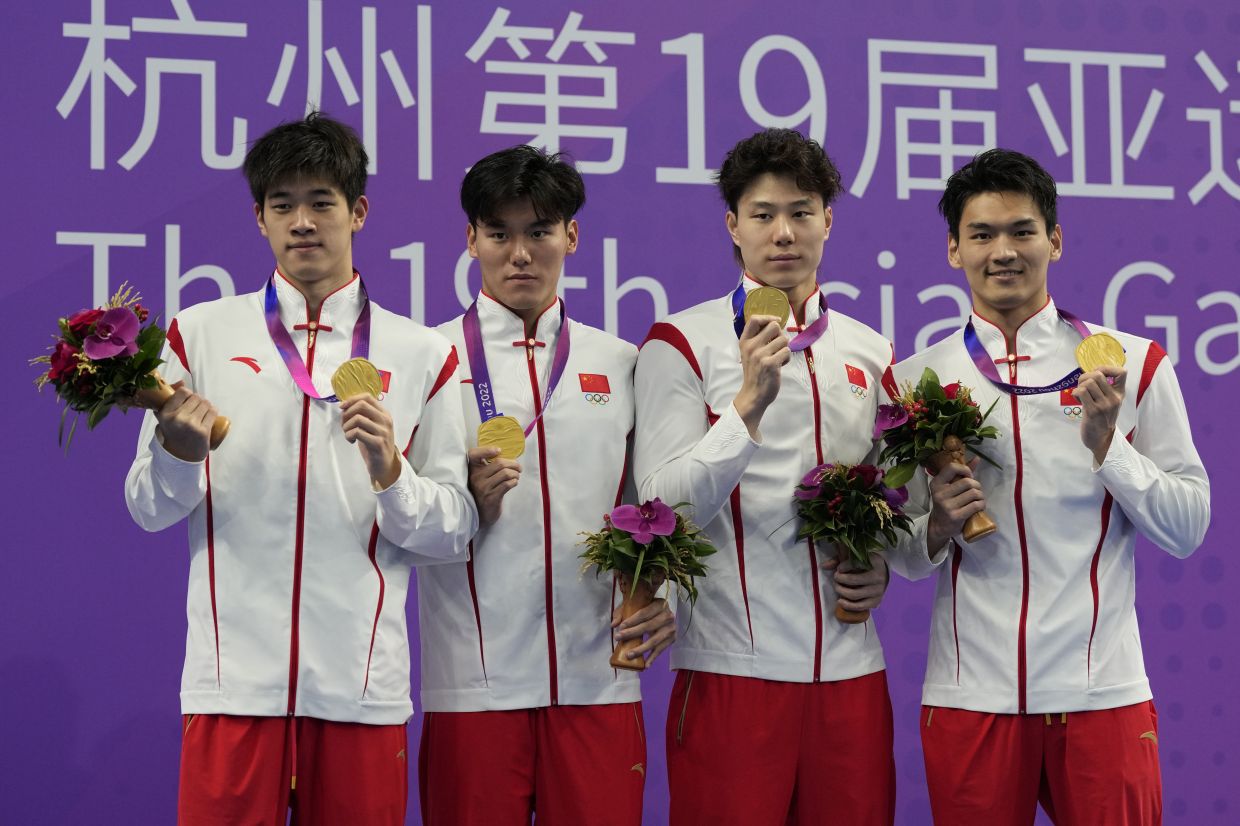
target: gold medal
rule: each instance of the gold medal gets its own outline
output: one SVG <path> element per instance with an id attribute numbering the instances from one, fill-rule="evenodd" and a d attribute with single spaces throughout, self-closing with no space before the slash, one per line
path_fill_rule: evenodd
<path id="1" fill-rule="evenodd" d="M 1075 353 L 1077 362 L 1083 371 L 1088 372 L 1096 370 L 1104 366 L 1123 368 L 1126 360 L 1123 348 L 1117 339 L 1106 333 L 1095 333 L 1083 339 L 1076 348 Z"/>
<path id="2" fill-rule="evenodd" d="M 342 401 L 357 395 L 370 395 L 378 399 L 383 389 L 381 376 L 373 364 L 363 358 L 354 358 L 342 364 L 330 378 L 334 394 Z"/>
<path id="3" fill-rule="evenodd" d="M 779 319 L 781 329 L 786 326 L 791 313 L 789 301 L 785 293 L 781 290 L 773 287 L 761 286 L 750 291 L 746 297 L 743 309 L 743 315 L 746 322 L 754 315 L 772 316 Z"/>
<path id="4" fill-rule="evenodd" d="M 517 420 L 509 416 L 497 416 L 479 424 L 478 432 L 478 447 L 497 447 L 501 450 L 500 458 L 514 460 L 520 457 L 525 449 L 525 437 L 523 429 Z"/>

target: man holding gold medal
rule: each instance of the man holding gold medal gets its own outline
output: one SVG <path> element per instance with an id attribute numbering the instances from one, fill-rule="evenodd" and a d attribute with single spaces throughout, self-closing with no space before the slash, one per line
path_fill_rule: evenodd
<path id="1" fill-rule="evenodd" d="M 1209 520 L 1209 483 L 1191 437 L 1185 405 L 1172 365 L 1158 342 L 1086 323 L 1050 300 L 1047 270 L 1063 253 L 1063 233 L 1056 220 L 1056 183 L 1031 157 L 997 148 L 981 154 L 950 177 L 939 205 L 948 225 L 948 262 L 966 273 L 974 310 L 965 328 L 894 367 L 890 391 L 932 368 L 942 380 L 968 384 L 982 411 L 998 400 L 989 420 L 1001 433 L 985 450 L 1000 466 L 952 463 L 914 493 L 905 511 L 916 516 L 914 535 L 890 562 L 913 579 L 938 573 L 921 723 L 928 785 L 936 823 L 1029 824 L 1039 801 L 1059 824 L 1154 824 L 1162 822 L 1157 720 L 1144 668 L 1135 609 L 1134 544 L 1138 532 L 1177 557 L 1186 557 L 1201 543 Z M 998 531 L 967 546 L 958 540 L 964 520 L 984 507 L 997 523 Z"/>
<path id="2" fill-rule="evenodd" d="M 424 721 L 419 765 L 423 820 L 437 826 L 548 824 L 638 824 L 641 819 L 646 750 L 637 673 L 675 639 L 674 617 L 661 598 L 622 623 L 612 614 L 620 596 L 611 580 L 581 574 L 581 533 L 598 529 L 625 491 L 628 439 L 634 425 L 632 370 L 637 351 L 631 344 L 572 319 L 556 292 L 565 258 L 577 248 L 579 228 L 575 216 L 586 198 L 581 177 L 566 160 L 525 145 L 488 155 L 472 167 L 460 187 L 469 254 L 480 262 L 482 290 L 464 315 L 439 327 L 466 358 L 459 391 L 476 445 L 469 450 L 469 482 L 482 522 L 467 563 L 419 572 L 419 593 Z M 643 638 L 629 669 L 615 669 L 608 664 L 615 640 Z"/>
<path id="3" fill-rule="evenodd" d="M 274 253 L 277 265 L 260 291 L 199 304 L 183 310 L 169 325 L 163 369 L 177 390 L 159 413 L 147 411 L 125 491 L 133 519 L 148 530 L 162 530 L 188 517 L 190 538 L 187 650 L 180 695 L 184 716 L 178 822 L 284 824 L 290 807 L 298 824 L 403 824 L 407 797 L 406 723 L 411 715 L 405 599 L 411 566 L 461 560 L 477 520 L 464 469 L 465 442 L 453 346 L 441 336 L 372 302 L 352 261 L 352 240 L 367 218 L 365 149 L 352 129 L 313 112 L 302 121 L 280 125 L 256 141 L 244 160 L 258 227 Z M 229 438 L 216 452 L 208 449 L 216 404 L 233 414 Z"/>
<path id="4" fill-rule="evenodd" d="M 641 497 L 693 503 L 693 518 L 718 547 L 692 612 L 682 610 L 679 640 L 670 657 L 677 674 L 666 728 L 672 824 L 893 823 L 895 795 L 892 718 L 881 648 L 873 623 L 844 624 L 835 609 L 863 612 L 878 606 L 887 585 L 887 569 L 880 553 L 869 572 L 836 568 L 833 550 L 799 539 L 792 493 L 807 472 L 824 462 L 859 463 L 876 455 L 872 436 L 880 379 L 891 361 L 892 345 L 876 331 L 828 307 L 816 279 L 833 218 L 829 203 L 841 190 L 838 171 L 818 144 L 791 130 L 771 129 L 739 142 L 724 161 L 717 180 L 727 206 L 726 223 L 743 276 L 731 293 L 673 315 L 652 328 L 640 352 L 636 373 L 638 415 L 633 466 Z"/>

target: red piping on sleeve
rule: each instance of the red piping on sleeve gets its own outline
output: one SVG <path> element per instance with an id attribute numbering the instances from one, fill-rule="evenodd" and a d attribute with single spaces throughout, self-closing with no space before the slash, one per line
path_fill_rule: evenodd
<path id="1" fill-rule="evenodd" d="M 456 349 L 453 346 L 427 398 L 427 404 L 447 382 L 455 372 L 458 366 L 459 361 Z"/>
<path id="2" fill-rule="evenodd" d="M 166 334 L 166 340 L 172 350 L 177 356 L 183 368 L 188 372 L 190 372 L 187 359 L 184 342 L 179 330 L 178 320 L 174 318 L 169 327 Z"/>
<path id="3" fill-rule="evenodd" d="M 653 325 L 641 347 L 653 340 L 663 341 L 679 351 L 684 357 L 699 380 L 703 380 L 703 373 L 688 341 L 681 331 L 669 323 L 660 322 Z"/>

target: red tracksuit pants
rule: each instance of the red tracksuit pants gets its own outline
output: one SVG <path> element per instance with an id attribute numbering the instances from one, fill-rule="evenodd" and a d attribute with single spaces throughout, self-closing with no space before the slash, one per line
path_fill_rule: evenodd
<path id="1" fill-rule="evenodd" d="M 922 743 L 932 810 L 936 826 L 975 826 L 1031 826 L 1039 801 L 1056 826 L 1151 826 L 1161 823 L 1161 788 L 1157 739 L 1157 717 L 1152 701 L 1113 709 L 1059 714 L 992 714 L 940 707 L 923 707 L 921 717 Z"/>

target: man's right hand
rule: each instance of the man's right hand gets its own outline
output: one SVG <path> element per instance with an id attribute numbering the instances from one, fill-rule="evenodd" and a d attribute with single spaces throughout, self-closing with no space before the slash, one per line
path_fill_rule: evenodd
<path id="1" fill-rule="evenodd" d="M 502 500 L 506 493 L 518 484 L 522 466 L 515 461 L 500 458 L 501 449 L 496 446 L 470 448 L 467 453 L 469 472 L 468 485 L 478 507 L 480 523 L 485 524 L 492 524 L 497 521 L 502 512 Z"/>
<path id="2" fill-rule="evenodd" d="M 973 472 L 980 461 L 975 457 L 968 465 L 952 462 L 930 479 L 932 507 L 927 528 L 927 549 L 929 557 L 934 557 L 948 540 L 960 533 L 966 520 L 971 516 L 985 510 L 985 495 L 981 485 L 974 477 Z"/>
<path id="3" fill-rule="evenodd" d="M 173 385 L 174 394 L 155 414 L 159 427 L 159 432 L 164 449 L 173 456 L 187 462 L 203 462 L 209 453 L 210 433 L 218 412 L 210 402 L 189 390 L 181 381 Z"/>
<path id="4" fill-rule="evenodd" d="M 752 437 L 757 440 L 761 419 L 766 409 L 774 400 L 779 392 L 782 367 L 790 361 L 791 357 L 787 338 L 782 329 L 778 317 L 755 315 L 748 318 L 739 341 L 743 378 L 741 388 L 734 399 L 733 404 Z"/>

